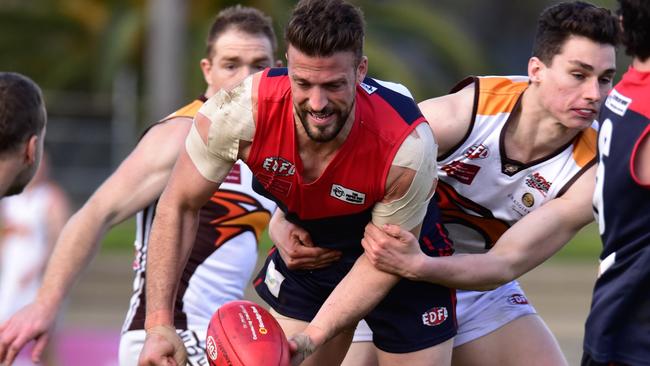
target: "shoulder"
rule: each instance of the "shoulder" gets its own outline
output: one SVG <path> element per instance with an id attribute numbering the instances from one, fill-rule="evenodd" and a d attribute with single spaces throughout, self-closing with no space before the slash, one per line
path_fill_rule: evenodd
<path id="1" fill-rule="evenodd" d="M 582 168 L 593 162 L 597 157 L 597 132 L 593 127 L 589 127 L 579 133 L 573 145 L 573 158 L 578 166 Z"/>
<path id="2" fill-rule="evenodd" d="M 170 147 L 169 144 L 177 144 L 183 142 L 188 133 L 193 121 L 192 117 L 186 116 L 176 116 L 155 124 L 148 128 L 137 146 L 156 145 L 159 149 L 161 146 Z"/>
<path id="3" fill-rule="evenodd" d="M 426 100 L 420 103 L 419 106 L 425 118 L 428 122 L 435 136 L 439 148 L 438 155 L 444 154 L 448 152 L 462 140 L 467 133 L 473 119 L 476 89 L 474 84 L 470 84 L 462 89 L 454 93 Z"/>

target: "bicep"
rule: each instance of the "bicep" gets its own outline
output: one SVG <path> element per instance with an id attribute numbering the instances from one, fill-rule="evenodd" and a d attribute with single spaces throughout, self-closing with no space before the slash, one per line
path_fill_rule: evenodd
<path id="1" fill-rule="evenodd" d="M 84 209 L 93 211 L 111 226 L 116 224 L 135 214 L 156 200 L 164 189 L 183 143 L 191 122 L 187 119 L 181 119 L 171 123 L 165 123 L 154 127 L 142 138 L 136 147 L 117 169 L 97 190 L 89 200 Z"/>
<path id="2" fill-rule="evenodd" d="M 208 179 L 203 176 L 189 156 L 186 150 L 183 148 L 174 167 L 168 183 L 161 197 L 161 202 L 165 201 L 177 207 L 181 207 L 197 211 L 205 204 L 214 192 L 218 189 L 220 182 L 215 182 Z"/>
<path id="3" fill-rule="evenodd" d="M 474 89 L 473 84 L 455 93 L 426 100 L 419 103 L 419 107 L 430 126 L 433 131 L 438 147 L 438 155 L 441 156 L 448 152 L 462 140 L 467 132 L 471 122 L 473 113 L 475 88 Z"/>

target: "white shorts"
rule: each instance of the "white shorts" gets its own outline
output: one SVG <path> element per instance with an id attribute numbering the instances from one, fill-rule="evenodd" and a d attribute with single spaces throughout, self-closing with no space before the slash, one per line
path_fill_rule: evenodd
<path id="1" fill-rule="evenodd" d="M 361 320 L 357 325 L 357 326 L 355 330 L 352 342 L 372 342 L 372 336 L 373 336 L 372 332 L 367 323 L 365 320 Z"/>
<path id="2" fill-rule="evenodd" d="M 534 307 L 529 303 L 517 281 L 512 281 L 491 291 L 471 291 L 457 290 L 457 306 L 456 310 L 458 323 L 458 332 L 454 340 L 454 348 L 486 335 L 522 316 L 536 313 Z M 372 342 L 372 332 L 363 319 L 357 326 L 352 342 Z"/>
<path id="3" fill-rule="evenodd" d="M 517 281 L 512 281 L 491 291 L 471 291 L 457 290 L 457 304 L 456 313 L 459 326 L 457 335 L 454 340 L 454 348 L 486 335 L 522 316 L 536 313 L 534 307 L 529 303 Z"/>
<path id="4" fill-rule="evenodd" d="M 176 330 L 183 341 L 185 345 L 188 355 L 188 365 L 195 366 L 208 366 L 208 361 L 205 352 L 205 342 L 206 330 Z M 119 351 L 119 366 L 136 366 L 138 363 L 138 359 L 143 346 L 146 334 L 145 330 L 136 330 L 123 333 L 120 340 Z"/>

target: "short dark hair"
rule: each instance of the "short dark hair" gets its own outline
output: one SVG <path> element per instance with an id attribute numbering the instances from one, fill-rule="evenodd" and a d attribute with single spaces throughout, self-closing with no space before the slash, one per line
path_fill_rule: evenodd
<path id="1" fill-rule="evenodd" d="M 301 0 L 294 9 L 285 31 L 285 39 L 287 44 L 310 56 L 328 56 L 341 51 L 352 51 L 359 62 L 363 53 L 364 30 L 365 26 L 362 10 L 342 0 Z"/>
<path id="2" fill-rule="evenodd" d="M 603 44 L 610 44 L 616 47 L 619 41 L 620 31 L 617 18 L 607 9 L 580 1 L 574 1 L 560 3 L 546 8 L 540 15 L 533 47 L 532 56 L 536 57 L 546 64 L 550 64 L 554 56 L 560 53 L 567 39 L 572 35 L 585 37 L 593 41 Z"/>
<path id="3" fill-rule="evenodd" d="M 224 9 L 217 14 L 210 28 L 206 42 L 206 53 L 208 58 L 214 57 L 214 43 L 224 32 L 232 28 L 253 35 L 262 35 L 267 37 L 271 44 L 273 54 L 277 49 L 277 39 L 272 24 L 271 18 L 255 8 L 236 5 Z"/>
<path id="4" fill-rule="evenodd" d="M 619 0 L 619 13 L 622 17 L 623 32 L 622 39 L 624 46 L 625 44 L 627 54 L 638 58 L 643 62 L 650 57 L 650 2 L 647 0 Z"/>
<path id="5" fill-rule="evenodd" d="M 46 122 L 46 117 L 42 93 L 38 85 L 29 78 L 20 74 L 11 72 L 0 72 L 0 154 L 17 149 L 34 135 L 38 135 L 42 132 Z"/>

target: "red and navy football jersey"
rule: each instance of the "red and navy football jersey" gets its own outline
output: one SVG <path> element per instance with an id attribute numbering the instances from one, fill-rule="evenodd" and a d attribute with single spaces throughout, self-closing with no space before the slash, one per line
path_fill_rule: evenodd
<path id="1" fill-rule="evenodd" d="M 384 197 L 386 178 L 395 154 L 404 140 L 418 124 L 426 121 L 412 98 L 391 88 L 389 84 L 368 78 L 357 86 L 354 123 L 346 140 L 319 178 L 312 182 L 303 182 L 301 175 L 303 168 L 297 148 L 292 98 L 289 79 L 286 67 L 266 70 L 260 80 L 256 129 L 247 163 L 253 172 L 257 182 L 253 187 L 260 193 L 276 201 L 286 214 L 288 220 L 306 229 L 309 233 L 314 243 L 320 246 L 361 251 L 360 243 L 365 225 L 370 222 L 372 207 Z"/>
<path id="2" fill-rule="evenodd" d="M 650 137 L 650 73 L 642 73 L 631 67 L 607 98 L 600 115 L 599 148 L 599 163 L 594 201 L 594 206 L 604 247 L 601 256 L 601 274 L 595 285 L 590 315 L 587 320 L 584 347 L 586 352 L 599 362 L 615 362 L 633 365 L 650 365 L 650 186 L 641 183 L 636 174 L 634 161 L 639 142 Z"/>

